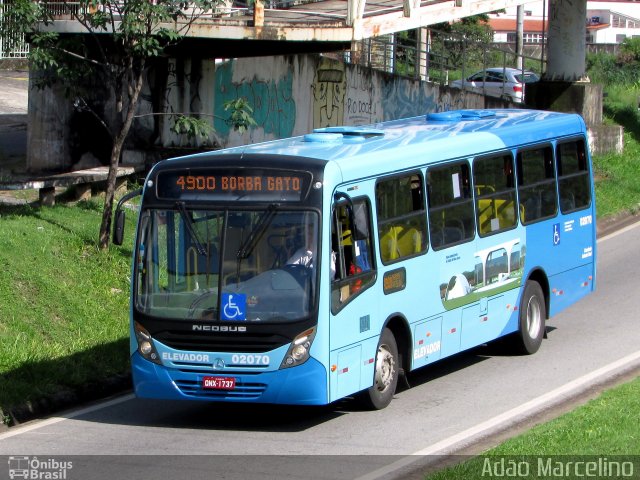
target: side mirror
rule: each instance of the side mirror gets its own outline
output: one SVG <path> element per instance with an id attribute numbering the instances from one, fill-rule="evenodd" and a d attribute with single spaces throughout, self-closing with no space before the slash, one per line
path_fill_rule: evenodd
<path id="1" fill-rule="evenodd" d="M 122 245 L 123 241 L 124 234 L 125 218 L 125 213 L 122 207 L 124 203 L 137 196 L 140 196 L 142 193 L 142 188 L 134 191 L 130 192 L 122 197 L 119 201 L 116 208 L 115 214 L 115 218 L 113 230 L 113 243 L 116 245 Z"/>
<path id="2" fill-rule="evenodd" d="M 113 243 L 116 245 L 122 245 L 123 241 L 124 234 L 125 216 L 125 210 L 117 210 L 115 215 L 115 219 L 113 231 Z"/>

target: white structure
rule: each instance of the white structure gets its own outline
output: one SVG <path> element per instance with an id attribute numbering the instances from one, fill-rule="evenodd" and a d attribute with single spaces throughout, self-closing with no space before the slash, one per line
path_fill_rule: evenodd
<path id="1" fill-rule="evenodd" d="M 611 9 L 588 9 L 587 30 L 587 34 L 586 39 L 587 43 L 620 43 L 626 38 L 633 38 L 640 37 L 640 1 L 636 6 L 635 17 L 615 11 Z"/>
<path id="2" fill-rule="evenodd" d="M 640 0 L 623 0 L 619 1 L 587 1 L 586 9 L 585 28 L 586 43 L 612 44 L 621 42 L 626 38 L 640 37 Z M 524 42 L 528 44 L 541 43 L 548 33 L 548 27 L 549 7 L 544 0 L 538 0 L 524 5 Z M 516 19 L 516 8 L 505 9 L 506 13 L 490 14 L 490 24 L 494 31 L 494 42 L 515 43 Z"/>

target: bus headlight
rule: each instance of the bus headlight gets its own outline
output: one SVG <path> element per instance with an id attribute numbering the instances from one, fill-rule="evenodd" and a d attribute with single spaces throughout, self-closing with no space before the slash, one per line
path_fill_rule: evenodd
<path id="1" fill-rule="evenodd" d="M 151 336 L 143 326 L 136 322 L 134 322 L 134 329 L 138 346 L 138 351 L 145 359 L 157 364 L 161 365 L 160 357 L 153 344 Z"/>
<path id="2" fill-rule="evenodd" d="M 316 329 L 314 327 L 303 332 L 296 337 L 291 344 L 283 360 L 280 369 L 287 368 L 299 365 L 307 361 L 310 356 L 310 348 L 314 338 Z"/>

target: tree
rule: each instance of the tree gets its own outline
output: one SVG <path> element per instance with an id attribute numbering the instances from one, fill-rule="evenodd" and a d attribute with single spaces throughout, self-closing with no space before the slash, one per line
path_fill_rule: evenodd
<path id="1" fill-rule="evenodd" d="M 434 52 L 446 57 L 450 66 L 456 69 L 471 65 L 485 65 L 484 56 L 488 46 L 493 37 L 493 31 L 488 23 L 488 14 L 481 14 L 463 18 L 458 21 L 433 25 L 432 37 L 436 46 Z"/>
<path id="2" fill-rule="evenodd" d="M 112 140 L 106 193 L 98 243 L 101 249 L 108 248 L 117 171 L 123 148 L 136 114 L 147 68 L 152 61 L 181 40 L 195 21 L 212 11 L 219 0 L 192 0 L 188 3 L 175 0 L 85 0 L 56 2 L 57 14 L 61 11 L 70 16 L 82 27 L 85 35 L 62 35 L 49 27 L 57 21 L 45 3 L 34 0 L 12 0 L 12 27 L 15 33 L 25 33 L 31 41 L 30 61 L 33 69 L 49 73 L 38 77 L 40 86 L 61 82 L 75 105 L 91 112 L 109 133 Z M 99 78 L 114 100 L 112 113 L 96 112 L 86 98 L 87 92 L 82 90 L 87 78 Z M 201 135 L 207 124 L 204 120 L 180 115 L 175 127 L 176 132 Z M 3 23 L 2 29 L 10 28 Z"/>

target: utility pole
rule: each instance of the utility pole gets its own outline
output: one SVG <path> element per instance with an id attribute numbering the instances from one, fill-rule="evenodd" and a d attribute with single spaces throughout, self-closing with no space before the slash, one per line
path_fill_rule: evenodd
<path id="1" fill-rule="evenodd" d="M 518 5 L 517 9 L 516 28 L 516 44 L 515 48 L 516 54 L 516 65 L 519 70 L 524 70 L 524 60 L 523 56 L 524 50 L 523 34 L 524 30 L 524 5 Z"/>

